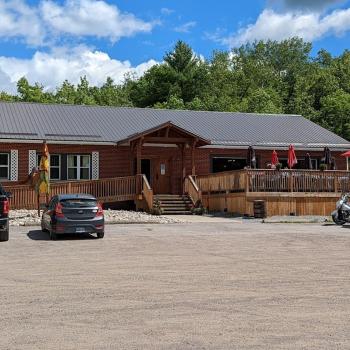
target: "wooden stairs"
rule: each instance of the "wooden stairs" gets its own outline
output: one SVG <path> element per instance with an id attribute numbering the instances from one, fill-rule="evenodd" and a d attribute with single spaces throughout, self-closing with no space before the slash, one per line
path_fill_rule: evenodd
<path id="1" fill-rule="evenodd" d="M 154 196 L 153 201 L 154 205 L 158 201 L 159 201 L 163 216 L 164 215 L 192 215 L 191 209 L 193 205 L 191 199 L 186 195 L 159 194 Z"/>

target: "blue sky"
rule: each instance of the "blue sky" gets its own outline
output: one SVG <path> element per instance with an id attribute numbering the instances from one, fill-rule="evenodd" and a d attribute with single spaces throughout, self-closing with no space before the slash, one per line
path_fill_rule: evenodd
<path id="1" fill-rule="evenodd" d="M 65 1 L 43 0 L 0 0 L 0 89 L 14 93 L 16 82 L 21 76 L 25 76 L 32 82 L 40 82 L 49 89 L 53 89 L 65 79 L 76 83 L 81 75 L 86 75 L 92 84 L 99 85 L 103 83 L 107 76 L 111 76 L 117 81 L 121 81 L 128 71 L 138 76 L 154 64 L 161 61 L 165 52 L 171 50 L 177 40 L 181 39 L 190 44 L 197 54 L 209 58 L 214 50 L 228 50 L 255 39 L 269 39 L 280 40 L 293 36 L 300 36 L 314 44 L 314 54 L 321 48 L 325 48 L 335 55 L 350 47 L 350 0 L 255 0 L 239 1 L 221 0 L 217 1 L 177 0 L 170 1 L 162 0 L 71 0 Z"/>

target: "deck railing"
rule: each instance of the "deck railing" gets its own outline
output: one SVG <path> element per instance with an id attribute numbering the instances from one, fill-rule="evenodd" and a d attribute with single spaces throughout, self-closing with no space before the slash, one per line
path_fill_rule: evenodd
<path id="1" fill-rule="evenodd" d="M 142 175 L 142 194 L 147 205 L 147 209 L 150 213 L 152 211 L 153 207 L 153 191 L 147 179 L 146 175 Z"/>
<path id="2" fill-rule="evenodd" d="M 245 170 L 239 170 L 237 171 L 231 171 L 204 175 L 196 176 L 195 180 L 198 187 L 203 193 L 210 192 L 223 192 L 227 191 L 232 192 L 244 192 L 246 187 L 247 173 Z"/>
<path id="3" fill-rule="evenodd" d="M 189 176 L 185 178 L 184 189 L 185 187 L 185 193 L 187 193 L 190 197 L 192 200 L 193 204 L 196 204 L 197 202 L 202 200 L 202 193 L 192 176 Z"/>
<path id="4" fill-rule="evenodd" d="M 350 171 L 328 171 L 306 170 L 273 170 L 257 169 L 255 170 L 244 170 L 232 171 L 196 176 L 196 183 L 199 189 L 204 193 L 242 192 L 302 192 L 317 193 L 321 192 L 332 193 L 346 192 L 350 191 Z"/>
<path id="5" fill-rule="evenodd" d="M 342 192 L 346 192 L 350 190 L 350 172 L 346 171 L 327 171 L 305 170 L 282 170 L 278 171 L 270 170 L 247 170 L 247 177 L 248 185 L 247 190 L 250 192 L 308 192 L 312 193 L 321 192 L 333 193 Z"/>
<path id="6" fill-rule="evenodd" d="M 105 179 L 80 181 L 58 182 L 54 182 L 50 184 L 51 191 L 50 196 L 65 193 L 87 193 L 93 195 L 101 202 L 134 200 L 136 193 L 136 176 L 130 176 L 126 177 L 110 178 Z M 10 202 L 11 208 L 18 209 L 37 209 L 37 196 L 34 190 L 30 186 L 24 185 L 10 185 L 5 187 L 6 191 L 13 193 Z"/>

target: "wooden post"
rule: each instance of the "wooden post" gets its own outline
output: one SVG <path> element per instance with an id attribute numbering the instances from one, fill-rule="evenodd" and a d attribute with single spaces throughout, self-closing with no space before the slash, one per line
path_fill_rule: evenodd
<path id="1" fill-rule="evenodd" d="M 194 176 L 196 172 L 195 167 L 195 152 L 196 142 L 195 140 L 192 144 L 191 151 L 191 175 Z"/>
<path id="2" fill-rule="evenodd" d="M 137 167 L 136 172 L 140 180 L 138 181 L 137 182 L 137 194 L 141 194 L 142 192 L 142 180 L 140 174 L 141 176 L 142 171 L 141 167 L 142 151 L 142 145 L 143 141 L 142 138 L 137 142 L 136 151 L 136 159 Z"/>
<path id="3" fill-rule="evenodd" d="M 186 170 L 185 153 L 185 149 L 186 145 L 184 143 L 181 148 L 182 158 L 182 179 L 181 177 L 182 185 L 182 193 L 184 193 L 184 180 L 186 176 Z"/>
<path id="4" fill-rule="evenodd" d="M 292 171 L 289 172 L 290 176 L 289 181 L 290 181 L 289 185 L 291 194 L 293 192 L 294 182 L 294 176 Z"/>
<path id="5" fill-rule="evenodd" d="M 138 140 L 136 151 L 137 167 L 137 174 L 141 174 L 141 165 L 142 149 L 142 140 L 140 140 L 139 142 Z"/>
<path id="6" fill-rule="evenodd" d="M 333 172 L 334 176 L 334 192 L 337 193 L 338 191 L 338 177 L 335 171 Z"/>
<path id="7" fill-rule="evenodd" d="M 248 170 L 244 170 L 245 186 L 245 192 L 248 193 L 249 191 L 250 178 L 250 174 L 248 174 Z"/>

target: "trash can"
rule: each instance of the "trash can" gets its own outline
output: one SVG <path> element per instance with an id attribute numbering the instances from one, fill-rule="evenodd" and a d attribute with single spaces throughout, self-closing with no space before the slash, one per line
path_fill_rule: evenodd
<path id="1" fill-rule="evenodd" d="M 264 200 L 254 200 L 254 217 L 257 218 L 265 218 L 266 216 L 266 204 Z"/>

